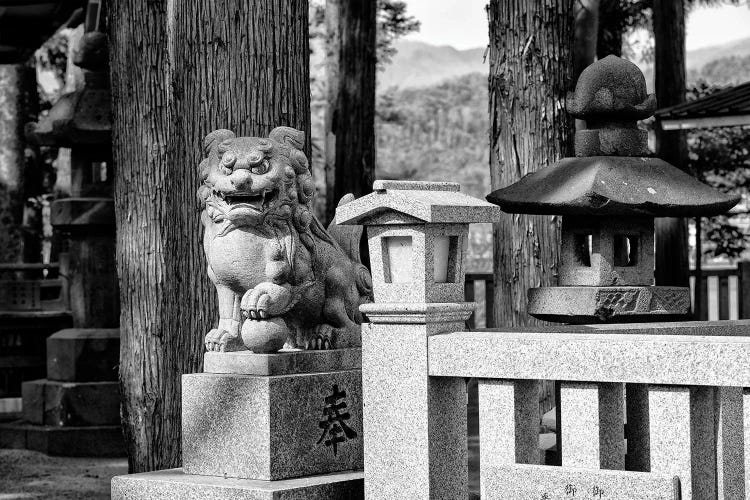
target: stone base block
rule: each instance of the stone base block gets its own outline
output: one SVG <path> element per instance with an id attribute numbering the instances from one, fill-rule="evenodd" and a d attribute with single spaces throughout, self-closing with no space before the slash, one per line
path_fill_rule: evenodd
<path id="1" fill-rule="evenodd" d="M 528 313 L 539 319 L 547 321 L 581 324 L 635 322 L 674 321 L 685 320 L 690 314 L 690 288 L 682 287 L 654 286 L 625 286 L 607 287 L 568 286 L 564 287 L 549 287 L 531 288 L 528 292 Z"/>
<path id="2" fill-rule="evenodd" d="M 276 480 L 363 468 L 361 370 L 335 372 L 273 376 L 213 374 L 208 373 L 184 375 L 182 384 L 183 466 L 186 473 L 214 476 L 224 476 L 247 479 Z"/>
<path id="3" fill-rule="evenodd" d="M 191 475 L 184 473 L 182 469 L 171 469 L 145 473 L 117 476 L 112 479 L 111 494 L 112 500 L 297 500 L 359 500 L 364 498 L 363 483 L 363 471 L 350 471 L 276 481 L 267 481 Z"/>
<path id="4" fill-rule="evenodd" d="M 47 378 L 51 380 L 71 382 L 83 382 L 118 381 L 119 351 L 119 329 L 88 329 L 77 328 L 61 330 L 47 338 Z"/>
<path id="5" fill-rule="evenodd" d="M 209 351 L 204 354 L 204 373 L 211 373 L 257 375 L 286 375 L 306 373 L 317 373 L 335 371 L 361 369 L 361 348 L 346 348 L 340 349 L 315 351 L 311 350 L 283 350 L 277 353 L 267 354 L 254 353 L 250 351 L 224 352 Z"/>
<path id="6" fill-rule="evenodd" d="M 85 457 L 120 457 L 126 455 L 124 441 L 120 426 L 65 427 L 32 425 L 26 422 L 19 421 L 11 423 L 0 424 L 0 448 L 26 449 L 40 452 L 54 456 Z"/>
<path id="7" fill-rule="evenodd" d="M 22 387 L 23 399 L 23 418 L 30 423 L 40 425 L 63 426 L 113 425 L 119 425 L 120 421 L 119 410 L 119 391 L 117 382 L 60 382 L 43 379 L 24 383 Z"/>

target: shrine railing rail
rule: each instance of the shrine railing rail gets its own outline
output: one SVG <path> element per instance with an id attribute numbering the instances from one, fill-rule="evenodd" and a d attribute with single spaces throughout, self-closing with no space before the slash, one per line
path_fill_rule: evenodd
<path id="1" fill-rule="evenodd" d="M 466 498 L 467 451 L 466 447 L 465 378 L 479 378 L 480 487 L 482 500 L 506 498 L 533 499 L 572 498 L 570 491 L 579 491 L 575 498 L 682 499 L 742 499 L 750 489 L 750 385 L 750 321 L 697 322 L 571 326 L 446 332 L 429 334 L 424 360 L 402 365 L 393 354 L 372 352 L 365 342 L 363 354 L 363 378 L 366 382 L 386 361 L 392 390 L 402 400 L 427 410 L 425 418 L 404 419 L 402 404 L 389 409 L 386 404 L 366 413 L 366 425 L 373 416 L 396 425 L 416 425 L 412 435 L 428 437 L 428 451 L 411 458 L 410 470 L 424 471 L 429 494 L 412 498 Z M 540 465 L 539 437 L 538 386 L 540 380 L 556 380 L 559 388 L 558 443 L 561 466 Z M 383 447 L 376 445 L 366 450 L 366 487 L 383 484 L 385 478 L 369 477 L 387 470 L 378 454 Z M 399 461 L 401 455 L 390 450 L 388 460 Z M 398 487 L 409 489 L 413 479 Z"/>

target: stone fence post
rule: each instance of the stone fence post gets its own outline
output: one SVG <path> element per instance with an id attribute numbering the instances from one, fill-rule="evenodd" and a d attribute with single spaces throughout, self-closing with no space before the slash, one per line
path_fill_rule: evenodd
<path id="1" fill-rule="evenodd" d="M 418 499 L 465 498 L 468 490 L 467 449 L 467 397 L 465 380 L 458 378 L 429 378 L 428 373 L 428 340 L 430 336 L 446 332 L 461 331 L 476 305 L 472 302 L 464 302 L 465 258 L 469 222 L 492 222 L 499 213 L 498 208 L 460 193 L 457 183 L 375 181 L 374 193 L 337 208 L 336 220 L 343 224 L 364 224 L 367 228 L 375 302 L 360 307 L 371 323 L 363 325 L 362 355 L 365 444 L 365 495 L 369 500 L 400 498 Z"/>

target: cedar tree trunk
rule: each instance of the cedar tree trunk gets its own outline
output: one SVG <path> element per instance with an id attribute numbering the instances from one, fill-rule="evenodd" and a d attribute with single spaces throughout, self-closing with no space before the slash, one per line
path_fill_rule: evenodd
<path id="1" fill-rule="evenodd" d="M 333 199 L 329 197 L 327 207 L 331 219 L 337 203 L 348 192 L 358 197 L 371 192 L 375 174 L 375 140 L 374 125 L 375 111 L 377 2 L 373 0 L 347 0 L 339 2 L 339 27 L 340 37 L 338 75 L 338 87 L 335 109 L 332 116 L 332 132 L 335 136 L 335 180 L 332 191 Z"/>
<path id="2" fill-rule="evenodd" d="M 203 138 L 215 128 L 230 128 L 239 135 L 265 135 L 276 126 L 287 125 L 308 131 L 307 151 L 309 155 L 310 94 L 309 87 L 308 5 L 306 0 L 203 0 L 199 2 L 170 2 L 166 0 L 116 0 L 111 3 L 109 20 L 113 107 L 113 135 L 116 176 L 117 257 L 121 297 L 121 357 L 120 376 L 122 414 L 131 472 L 178 467 L 181 461 L 181 374 L 201 371 L 204 335 L 217 320 L 216 294 L 206 274 L 196 193 Z"/>
<path id="3" fill-rule="evenodd" d="M 685 11 L 683 1 L 665 0 L 654 0 L 653 21 L 655 44 L 655 89 L 658 106 L 662 108 L 685 102 L 686 96 L 685 41 Z M 687 220 L 680 218 L 661 218 L 656 220 L 655 280 L 657 285 L 689 286 L 688 239 Z M 665 131 L 656 125 L 655 132 L 657 156 L 679 168 L 684 169 L 687 161 L 687 147 L 684 131 Z"/>
<path id="4" fill-rule="evenodd" d="M 491 0 L 489 7 L 490 68 L 489 87 L 490 139 L 490 166 L 492 190 L 510 185 L 529 173 L 540 169 L 569 154 L 572 150 L 572 121 L 565 110 L 565 96 L 570 87 L 573 62 L 573 0 Z M 504 214 L 501 222 L 494 224 L 494 309 L 497 326 L 524 325 L 536 322 L 526 314 L 528 287 L 556 285 L 559 254 L 559 217 Z"/>

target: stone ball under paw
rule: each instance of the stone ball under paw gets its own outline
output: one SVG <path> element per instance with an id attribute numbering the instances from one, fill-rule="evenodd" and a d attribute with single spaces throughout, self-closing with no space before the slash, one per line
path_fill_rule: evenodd
<path id="1" fill-rule="evenodd" d="M 259 320 L 249 319 L 244 322 L 242 326 L 241 333 L 242 340 L 245 346 L 254 353 L 274 353 L 280 350 L 284 345 L 289 331 L 285 321 L 280 318 L 269 318 L 271 319 Z"/>

